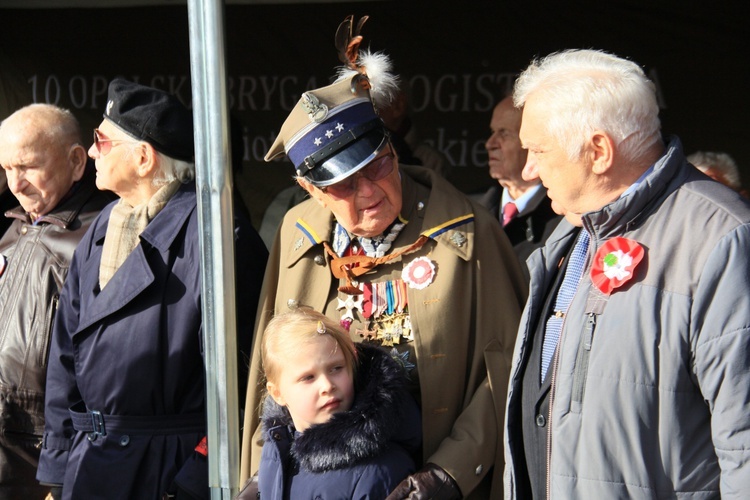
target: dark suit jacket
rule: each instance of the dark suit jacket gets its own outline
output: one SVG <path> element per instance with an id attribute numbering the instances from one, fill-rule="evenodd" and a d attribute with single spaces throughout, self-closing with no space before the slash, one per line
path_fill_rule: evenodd
<path id="1" fill-rule="evenodd" d="M 546 189 L 541 188 L 529 204 L 527 208 L 534 207 L 531 211 L 517 217 L 503 228 L 513 246 L 514 250 L 522 265 L 522 270 L 527 281 L 529 277 L 526 260 L 535 249 L 541 247 L 562 218 L 552 210 L 550 200 L 546 195 Z M 479 203 L 485 207 L 502 222 L 500 215 L 500 205 L 502 197 L 502 187 L 498 184 L 491 187 L 479 199 Z"/>

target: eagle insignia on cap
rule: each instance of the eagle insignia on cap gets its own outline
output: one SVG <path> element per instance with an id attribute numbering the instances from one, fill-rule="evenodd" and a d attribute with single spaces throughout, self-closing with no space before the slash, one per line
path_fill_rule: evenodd
<path id="1" fill-rule="evenodd" d="M 110 115 L 112 107 L 114 106 L 114 102 L 113 100 L 109 100 L 106 107 L 106 114 L 109 115 Z"/>
<path id="2" fill-rule="evenodd" d="M 325 104 L 321 104 L 316 96 L 309 92 L 305 92 L 302 96 L 300 104 L 305 112 L 307 113 L 311 121 L 318 123 L 320 123 L 324 121 L 328 115 L 328 108 Z"/>

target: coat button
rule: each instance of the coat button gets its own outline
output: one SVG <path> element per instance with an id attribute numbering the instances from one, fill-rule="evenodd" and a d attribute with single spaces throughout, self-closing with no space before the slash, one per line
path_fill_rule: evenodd
<path id="1" fill-rule="evenodd" d="M 475 475 L 480 476 L 483 471 L 483 467 L 484 466 L 480 465 L 476 467 L 475 471 Z"/>
<path id="2" fill-rule="evenodd" d="M 98 434 L 94 432 L 91 432 L 87 434 L 87 439 L 91 442 L 93 442 L 97 440 L 98 436 Z"/>
<path id="3" fill-rule="evenodd" d="M 120 445 L 120 446 L 124 447 L 128 445 L 130 441 L 130 437 L 127 435 L 123 435 L 120 439 L 119 443 Z"/>
<path id="4" fill-rule="evenodd" d="M 325 260 L 323 256 L 321 255 L 317 255 L 314 257 L 314 261 L 317 265 L 321 266 L 325 265 Z"/>
<path id="5" fill-rule="evenodd" d="M 297 309 L 299 305 L 298 300 L 294 299 L 288 299 L 287 304 L 288 308 L 291 309 Z"/>
<path id="6" fill-rule="evenodd" d="M 28 230 L 29 229 L 25 226 L 23 226 L 21 230 L 21 234 L 25 235 L 26 233 L 27 235 Z"/>
<path id="7" fill-rule="evenodd" d="M 536 417 L 535 421 L 537 426 L 540 427 L 544 427 L 546 424 L 546 419 L 543 414 L 538 414 Z"/>
<path id="8" fill-rule="evenodd" d="M 281 438 L 281 434 L 277 432 L 273 432 L 275 433 L 272 433 L 272 437 L 275 441 L 279 441 L 283 438 Z"/>

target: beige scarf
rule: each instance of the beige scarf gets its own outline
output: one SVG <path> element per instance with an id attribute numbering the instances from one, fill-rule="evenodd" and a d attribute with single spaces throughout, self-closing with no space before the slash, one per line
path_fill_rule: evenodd
<path id="1" fill-rule="evenodd" d="M 150 199 L 147 203 L 133 207 L 121 199 L 113 208 L 111 212 L 104 241 L 100 265 L 99 278 L 100 289 L 103 289 L 130 254 L 140 242 L 139 237 L 148 224 L 164 207 L 180 186 L 180 181 L 175 180 L 159 189 Z"/>

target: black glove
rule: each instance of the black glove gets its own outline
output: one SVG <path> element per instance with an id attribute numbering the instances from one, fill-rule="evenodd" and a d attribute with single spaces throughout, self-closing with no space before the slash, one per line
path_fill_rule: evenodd
<path id="1" fill-rule="evenodd" d="M 255 500 L 260 497 L 258 489 L 258 476 L 256 475 L 249 478 L 238 494 L 235 498 L 235 500 Z"/>
<path id="2" fill-rule="evenodd" d="M 460 489 L 453 478 L 444 470 L 440 467 L 431 463 L 427 463 L 421 470 L 409 476 L 401 482 L 387 498 L 386 500 L 400 500 L 404 499 L 421 500 L 433 499 L 434 500 L 452 500 L 462 498 Z"/>

